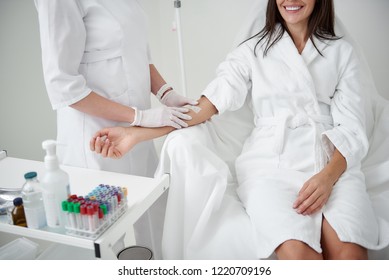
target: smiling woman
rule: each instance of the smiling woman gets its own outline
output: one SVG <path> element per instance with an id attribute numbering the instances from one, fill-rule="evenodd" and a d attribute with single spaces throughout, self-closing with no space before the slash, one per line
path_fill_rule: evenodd
<path id="1" fill-rule="evenodd" d="M 251 214 L 260 216 L 269 223 L 255 223 L 260 230 L 273 224 L 273 218 L 279 207 L 273 207 L 274 202 L 273 197 L 256 195 L 244 208 L 236 195 L 236 187 L 239 192 L 243 189 L 236 182 L 234 161 L 242 148 L 237 142 L 242 143 L 251 132 L 250 120 L 252 121 L 250 109 L 246 107 L 236 112 L 227 112 L 205 124 L 176 132 L 168 137 L 162 152 L 163 160 L 159 169 L 159 176 L 165 172 L 176 175 L 171 182 L 164 234 L 165 255 L 172 259 L 184 258 L 191 259 L 258 259 L 271 240 L 280 232 L 278 227 L 274 228 L 273 235 L 260 239 L 253 228 L 253 217 L 247 215 L 247 205 L 252 207 Z M 375 105 L 371 108 L 367 100 L 366 105 L 369 136 L 373 139 L 368 157 L 363 164 L 363 169 L 366 175 L 369 193 L 383 233 L 381 237 L 387 241 L 389 216 L 388 167 L 389 150 L 388 145 L 379 135 L 388 135 L 389 103 L 377 95 L 374 85 L 369 80 L 368 84 L 370 88 L 365 91 L 374 101 Z M 380 23 L 388 20 L 383 9 L 388 10 L 389 4 L 386 0 L 373 1 L 363 10 L 354 11 L 360 18 L 378 14 L 378 18 L 374 16 L 367 22 L 361 22 L 356 15 L 349 14 L 351 4 L 367 2 L 362 0 L 336 1 L 340 6 L 338 15 L 354 37 L 369 47 L 381 43 L 387 45 L 387 34 L 382 31 L 387 26 Z M 257 18 L 265 1 L 255 0 L 256 5 L 252 9 L 236 41 L 240 43 L 263 26 L 264 18 Z M 369 250 L 369 259 L 389 259 L 389 246 L 382 250 Z M 293 65 L 299 65 L 302 60 L 294 60 L 296 54 L 283 52 L 280 60 Z M 352 40 L 342 23 L 337 21 L 337 34 L 343 38 Z M 289 74 L 286 66 L 285 75 L 277 72 L 275 87 L 280 88 L 283 80 Z M 279 181 L 286 184 L 291 184 L 289 173 L 279 175 Z M 332 70 L 328 68 L 318 68 L 319 76 L 331 75 Z M 314 70 L 317 59 L 324 59 L 316 53 L 316 58 L 307 62 Z M 386 52 L 382 49 L 377 55 L 389 63 Z M 363 210 L 356 208 L 356 216 L 359 221 L 364 215 Z M 372 59 L 368 59 L 376 70 L 384 71 L 385 67 L 377 68 Z M 253 173 L 257 172 L 259 167 L 253 164 L 253 168 L 246 171 Z M 270 134 L 271 128 L 263 127 L 263 135 Z M 289 219 L 284 219 L 280 224 L 289 227 Z M 357 204 L 353 197 L 348 196 L 349 204 Z M 317 89 L 325 88 L 331 85 L 323 83 Z M 296 152 L 298 156 L 304 146 L 303 144 Z M 308 80 L 304 79 L 301 84 L 307 84 Z M 269 173 L 264 173 L 264 177 L 272 176 Z M 377 121 L 375 125 L 371 122 L 373 118 Z M 298 75 L 304 77 L 303 70 Z M 381 95 L 389 92 L 381 90 Z M 331 45 L 340 42 L 336 39 Z M 375 116 L 370 115 L 373 108 Z M 369 79 L 369 74 L 362 76 Z M 248 193 L 247 198 L 254 196 Z M 271 49 L 269 56 L 275 51 Z M 274 198 L 280 199 L 275 193 Z M 262 55 L 257 55 L 258 61 Z M 322 54 L 327 58 L 327 53 Z M 245 151 L 247 143 L 243 147 Z M 179 154 L 180 160 L 176 160 Z"/>
<path id="2" fill-rule="evenodd" d="M 265 25 L 258 34 L 248 39 L 230 53 L 218 67 L 216 78 L 203 90 L 199 105 L 201 114 L 192 114 L 193 119 L 188 125 L 197 125 L 217 114 L 222 116 L 226 111 L 240 110 L 247 100 L 253 112 L 254 127 L 244 142 L 243 148 L 234 165 L 239 186 L 236 191 L 254 227 L 254 237 L 259 258 L 268 258 L 274 251 L 279 259 L 367 259 L 367 249 L 378 250 L 388 245 L 389 237 L 379 238 L 387 235 L 388 224 L 380 224 L 367 193 L 361 163 L 368 151 L 369 144 L 366 132 L 365 106 L 367 98 L 364 94 L 361 63 L 356 51 L 351 43 L 335 34 L 333 1 L 282 1 L 268 0 Z M 139 143 L 165 134 L 171 131 L 164 128 L 157 129 L 107 128 L 98 132 L 99 137 L 108 137 L 102 148 L 98 140 L 92 139 L 91 148 L 105 156 L 115 157 L 126 153 Z M 177 144 L 170 149 L 186 149 L 185 144 Z M 198 159 L 197 153 L 188 151 L 188 157 Z M 294 3 L 290 7 L 283 3 Z M 172 181 L 176 180 L 176 175 L 172 175 Z"/>
<path id="3" fill-rule="evenodd" d="M 277 0 L 276 3 L 279 13 L 276 17 L 283 24 L 285 29 L 291 36 L 300 54 L 304 51 L 305 44 L 308 39 L 312 39 L 313 35 L 320 39 L 327 39 L 332 40 L 337 39 L 334 30 L 335 16 L 332 1 L 325 0 L 321 1 L 311 0 L 300 0 L 296 1 L 282 0 Z M 268 10 L 273 9 L 274 2 L 270 3 Z"/>
<path id="4" fill-rule="evenodd" d="M 269 1 L 266 11 L 266 25 L 261 31 L 248 39 L 249 40 L 257 36 L 260 37 L 254 51 L 263 41 L 266 43 L 264 52 L 266 56 L 269 49 L 282 38 L 284 32 L 288 33 L 292 39 L 299 53 L 302 53 L 308 40 L 310 40 L 318 52 L 321 53 L 312 37 L 315 37 L 319 40 L 336 40 L 340 38 L 336 36 L 334 29 L 335 17 L 333 3 L 329 0 L 324 0 L 316 3 L 316 0 L 294 1 L 276 0 L 278 1 Z M 278 28 L 279 24 L 283 28 Z"/>
<path id="5" fill-rule="evenodd" d="M 277 0 L 278 9 L 286 25 L 288 30 L 292 35 L 295 44 L 300 54 L 301 54 L 305 46 L 305 43 L 309 34 L 308 28 L 309 24 L 308 23 L 313 10 L 315 8 L 315 4 L 316 0 L 295 1 L 298 3 L 294 3 L 294 1 L 281 0 Z"/>

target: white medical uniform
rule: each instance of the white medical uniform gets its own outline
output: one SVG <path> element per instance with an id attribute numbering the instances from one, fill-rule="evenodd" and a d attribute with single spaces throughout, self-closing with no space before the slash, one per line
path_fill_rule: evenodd
<path id="1" fill-rule="evenodd" d="M 255 229 L 257 255 L 260 259 L 269 257 L 278 246 L 287 240 L 301 240 L 318 252 L 322 250 L 320 245 L 322 217 L 326 218 L 342 241 L 356 243 L 370 249 L 377 249 L 387 245 L 382 242 L 383 235 L 376 218 L 367 193 L 363 174 L 360 169 L 362 159 L 367 153 L 368 143 L 365 133 L 363 102 L 358 81 L 359 63 L 350 44 L 343 40 L 321 42 L 315 39 L 315 44 L 323 55 L 319 54 L 309 39 L 302 54 L 299 54 L 289 35 L 285 32 L 282 39 L 269 50 L 267 56 L 263 56 L 263 49 L 260 44 L 257 49 L 257 55 L 254 54 L 255 39 L 248 41 L 233 51 L 219 67 L 217 77 L 206 89 L 203 93 L 216 107 L 221 115 L 227 110 L 238 110 L 244 103 L 247 95 L 251 92 L 255 126 L 251 134 L 245 142 L 241 155 L 237 158 L 235 165 L 238 182 L 238 194 L 246 210 Z M 316 214 L 306 216 L 298 214 L 292 206 L 305 182 L 326 165 L 333 152 L 335 146 L 347 160 L 347 169 L 334 186 L 330 197 L 323 209 Z"/>
<path id="2" fill-rule="evenodd" d="M 106 159 L 89 150 L 89 142 L 91 138 L 99 129 L 123 124 L 82 113 L 68 106 L 86 97 L 92 91 L 115 102 L 128 106 L 134 106 L 140 109 L 150 108 L 150 76 L 149 71 L 150 57 L 149 53 L 146 17 L 137 0 L 49 0 L 34 0 L 38 11 L 41 37 L 43 68 L 47 90 L 52 106 L 57 112 L 57 137 L 58 145 L 57 152 L 62 164 L 74 166 L 118 172 L 144 176 L 153 176 L 157 163 L 157 157 L 154 146 L 151 141 L 139 144 L 130 152 L 120 159 Z"/>

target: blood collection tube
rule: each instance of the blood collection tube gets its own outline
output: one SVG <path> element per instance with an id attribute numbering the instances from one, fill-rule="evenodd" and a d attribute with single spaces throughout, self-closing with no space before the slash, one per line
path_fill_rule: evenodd
<path id="1" fill-rule="evenodd" d="M 122 187 L 121 190 L 122 188 L 123 196 L 123 202 L 126 203 L 127 203 L 127 199 L 128 191 L 127 187 Z"/>
<path id="2" fill-rule="evenodd" d="M 110 197 L 107 197 L 105 203 L 107 210 L 107 219 L 110 220 L 111 220 L 111 219 L 113 216 L 113 210 L 112 206 L 111 199 L 108 198 Z"/>
<path id="3" fill-rule="evenodd" d="M 93 205 L 88 205 L 87 208 L 88 223 L 89 231 L 90 231 L 94 232 L 96 229 L 96 222 L 94 218 L 94 209 Z"/>
<path id="4" fill-rule="evenodd" d="M 104 215 L 103 210 L 99 207 L 97 212 L 98 212 L 99 227 L 103 225 L 104 223 Z"/>
<path id="5" fill-rule="evenodd" d="M 118 190 L 115 190 L 115 194 L 117 198 L 118 204 L 119 205 L 121 205 L 121 196 Z"/>
<path id="6" fill-rule="evenodd" d="M 103 221 L 106 222 L 108 220 L 107 217 L 108 219 L 107 214 L 107 205 L 103 203 L 100 205 L 100 209 L 102 210 L 103 216 Z"/>
<path id="7" fill-rule="evenodd" d="M 68 203 L 68 210 L 70 225 L 71 228 L 75 229 L 77 228 L 76 223 L 76 221 L 74 211 L 74 204 L 75 203 L 72 202 Z"/>
<path id="8" fill-rule="evenodd" d="M 68 227 L 70 227 L 70 222 L 68 210 L 68 201 L 66 200 L 64 201 L 62 201 L 62 211 L 66 213 L 63 213 L 66 215 L 64 215 L 65 217 L 65 222 Z"/>
<path id="9" fill-rule="evenodd" d="M 111 199 L 114 212 L 115 215 L 116 213 L 116 211 L 118 207 L 118 203 L 117 196 L 116 196 L 114 191 L 111 191 L 110 196 Z"/>
<path id="10" fill-rule="evenodd" d="M 80 203 L 78 202 L 73 204 L 75 205 L 73 206 L 74 210 L 74 214 L 76 223 L 76 227 L 77 229 L 81 229 L 82 231 L 83 227 L 83 223 L 80 212 Z"/>
<path id="11" fill-rule="evenodd" d="M 94 210 L 94 219 L 93 217 L 94 221 L 95 219 L 96 229 L 100 226 L 99 221 L 99 212 L 100 204 L 96 201 L 92 203 Z"/>
<path id="12" fill-rule="evenodd" d="M 82 221 L 84 231 L 85 230 L 89 230 L 89 226 L 87 210 L 87 205 L 85 204 L 81 204 L 80 207 L 80 213 Z"/>

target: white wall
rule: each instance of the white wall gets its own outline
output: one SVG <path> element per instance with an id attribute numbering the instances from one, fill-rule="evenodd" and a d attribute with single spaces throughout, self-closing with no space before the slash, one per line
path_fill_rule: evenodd
<path id="1" fill-rule="evenodd" d="M 41 148 L 41 141 L 47 138 L 56 138 L 56 127 L 55 114 L 51 109 L 43 82 L 40 52 L 38 24 L 34 5 L 32 0 L 0 0 L 0 125 L 0 149 L 7 149 L 10 156 L 39 160 L 43 159 L 43 152 Z"/>
<path id="2" fill-rule="evenodd" d="M 7 149 L 10 156 L 39 160 L 43 158 L 41 147 L 41 140 L 55 137 L 56 132 L 55 121 L 55 114 L 51 109 L 44 87 L 42 74 L 37 16 L 32 0 L 0 0 L 0 149 Z M 231 49 L 235 34 L 255 0 L 182 0 L 181 17 L 183 33 L 188 95 L 196 98 L 213 77 L 217 66 Z M 389 54 L 386 50 L 389 43 L 389 33 L 386 29 L 389 25 L 389 0 L 335 0 L 338 15 L 364 50 L 369 60 L 378 90 L 389 99 L 389 83 L 387 83 L 389 59 Z M 178 56 L 177 34 L 171 31 L 174 15 L 173 0 L 141 0 L 150 20 L 150 43 L 154 62 L 167 81 L 181 92 L 180 72 Z M 158 148 L 162 145 L 163 138 L 155 142 Z"/>
<path id="3" fill-rule="evenodd" d="M 378 92 L 386 98 L 389 99 L 388 67 L 389 63 L 389 34 L 388 30 L 389 24 L 389 19 L 388 15 L 389 9 L 389 0 L 334 0 L 337 14 L 346 26 L 353 37 L 363 49 L 370 66 L 377 88 Z"/>

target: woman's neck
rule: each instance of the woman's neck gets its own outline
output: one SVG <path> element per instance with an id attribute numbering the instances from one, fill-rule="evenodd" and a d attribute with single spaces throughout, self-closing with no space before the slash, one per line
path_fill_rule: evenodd
<path id="1" fill-rule="evenodd" d="M 305 47 L 306 43 L 308 39 L 307 33 L 308 29 L 308 26 L 306 25 L 291 25 L 293 26 L 288 26 L 289 31 L 291 35 L 293 41 L 297 49 L 300 54 L 302 53 Z"/>

